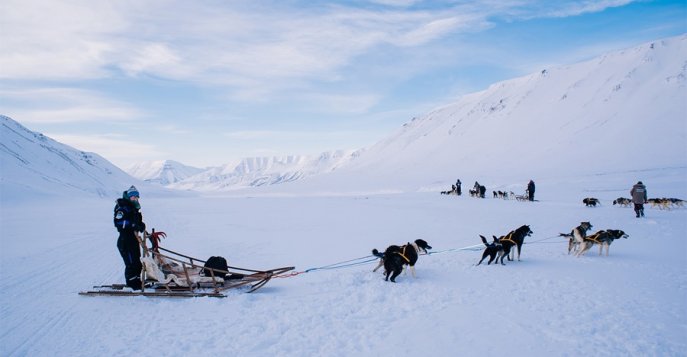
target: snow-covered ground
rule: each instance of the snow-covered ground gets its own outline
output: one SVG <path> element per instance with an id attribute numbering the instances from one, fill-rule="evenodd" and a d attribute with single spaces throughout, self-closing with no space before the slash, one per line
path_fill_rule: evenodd
<path id="1" fill-rule="evenodd" d="M 61 199 L 5 200 L 1 206 L 0 299 L 0 356 L 228 355 L 233 356 L 377 356 L 401 353 L 408 356 L 504 355 L 684 356 L 687 352 L 687 269 L 685 265 L 687 208 L 664 210 L 647 208 L 647 218 L 636 219 L 631 209 L 611 205 L 614 198 L 624 196 L 638 179 L 644 180 L 651 197 L 687 197 L 687 168 L 565 177 L 537 182 L 537 203 L 438 195 L 434 192 L 369 195 L 316 196 L 300 195 L 170 196 L 142 191 L 142 212 L 149 227 L 167 232 L 166 247 L 203 258 L 223 254 L 232 265 L 254 268 L 272 268 L 294 265 L 297 272 L 370 255 L 370 250 L 424 238 L 437 254 L 419 257 L 416 279 L 402 274 L 394 285 L 372 271 L 374 263 L 332 270 L 318 270 L 272 281 L 253 294 L 234 291 L 225 299 L 208 298 L 84 297 L 76 293 L 93 285 L 123 281 L 123 265 L 115 247 L 117 234 L 111 222 L 114 199 L 69 197 Z M 456 249 L 481 243 L 478 235 L 504 234 L 525 223 L 535 231 L 523 248 L 522 261 L 508 262 L 506 266 L 475 266 L 482 252 Z M 631 236 L 612 244 L 609 257 L 599 256 L 596 247 L 579 259 L 567 254 L 567 244 L 557 233 L 569 231 L 581 221 L 591 221 L 595 229 L 618 228 Z M 586 208 L 580 201 L 589 196 L 601 198 L 602 206 Z M 504 187 L 524 186 L 525 182 L 501 182 Z"/>

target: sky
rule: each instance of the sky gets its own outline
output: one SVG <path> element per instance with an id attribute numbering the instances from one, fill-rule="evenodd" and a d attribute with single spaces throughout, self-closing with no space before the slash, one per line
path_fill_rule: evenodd
<path id="1" fill-rule="evenodd" d="M 575 63 L 604 53 L 687 32 L 687 5 L 686 1 L 531 1 L 519 0 L 441 1 L 388 0 L 368 1 L 80 1 L 7 0 L 0 3 L 0 112 L 28 127 L 81 150 L 95 152 L 123 168 L 144 161 L 171 159 L 196 167 L 218 166 L 248 156 L 315 155 L 328 150 L 364 148 L 384 138 L 414 117 L 451 102 L 465 94 L 486 89 L 490 84 L 555 66 Z"/>

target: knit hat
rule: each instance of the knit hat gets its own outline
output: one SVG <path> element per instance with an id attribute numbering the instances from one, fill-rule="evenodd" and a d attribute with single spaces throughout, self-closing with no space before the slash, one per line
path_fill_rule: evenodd
<path id="1" fill-rule="evenodd" d="M 126 192 L 127 197 L 130 198 L 135 196 L 136 197 L 140 197 L 140 195 L 136 187 L 132 185 Z"/>

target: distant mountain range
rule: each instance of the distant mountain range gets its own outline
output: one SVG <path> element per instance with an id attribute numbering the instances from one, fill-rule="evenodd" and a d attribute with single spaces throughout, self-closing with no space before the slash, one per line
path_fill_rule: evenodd
<path id="1" fill-rule="evenodd" d="M 449 184 L 459 177 L 511 177 L 523 182 L 533 177 L 538 177 L 687 166 L 687 34 L 614 52 L 574 65 L 545 68 L 530 75 L 494 84 L 486 90 L 461 97 L 455 102 L 413 119 L 383 140 L 365 150 L 328 152 L 315 157 L 295 156 L 245 159 L 219 167 L 203 169 L 189 167 L 171 160 L 140 164 L 126 169 L 132 176 L 173 189 L 205 191 L 223 191 L 288 183 L 301 186 L 314 185 L 336 189 L 354 190 L 359 189 L 382 191 L 411 190 L 438 184 Z M 64 188 L 104 195 L 131 182 L 132 178 L 96 154 L 82 152 L 31 131 L 3 115 L 0 148 L 3 195 L 7 195 L 8 188 L 45 191 Z"/>
<path id="2" fill-rule="evenodd" d="M 338 167 L 351 161 L 356 152 L 352 151 L 334 151 L 322 153 L 318 156 L 294 156 L 246 158 L 233 163 L 226 164 L 220 167 L 214 167 L 205 169 L 193 168 L 171 160 L 141 163 L 126 169 L 131 175 L 145 181 L 164 185 L 170 188 L 186 190 L 206 191 L 227 190 L 278 184 L 295 181 L 303 178 L 333 171 Z"/>
<path id="3" fill-rule="evenodd" d="M 173 160 L 160 160 L 138 163 L 124 169 L 132 176 L 141 180 L 166 186 L 183 180 L 189 177 L 204 171 L 203 169 L 188 166 Z"/>

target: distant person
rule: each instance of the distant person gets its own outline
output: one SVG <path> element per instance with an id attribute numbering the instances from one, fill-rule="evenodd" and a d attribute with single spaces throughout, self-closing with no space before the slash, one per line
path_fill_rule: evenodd
<path id="1" fill-rule="evenodd" d="M 461 189 L 461 184 L 462 184 L 459 178 L 456 182 L 456 191 L 457 195 L 459 195 L 460 196 L 462 192 Z"/>
<path id="2" fill-rule="evenodd" d="M 529 201 L 534 201 L 535 185 L 534 181 L 532 180 L 530 180 L 527 186 L 527 192 Z"/>
<path id="3" fill-rule="evenodd" d="M 141 252 L 139 242 L 135 232 L 144 232 L 146 227 L 141 214 L 139 201 L 140 195 L 136 187 L 132 185 L 129 189 L 123 192 L 122 198 L 119 198 L 114 209 L 114 224 L 120 234 L 117 243 L 117 247 L 124 262 L 125 266 L 125 275 L 126 285 L 134 290 L 142 290 L 142 283 L 140 278 L 142 267 L 140 258 Z"/>
<path id="4" fill-rule="evenodd" d="M 643 204 L 647 202 L 647 194 L 646 187 L 640 180 L 631 189 L 630 193 L 632 197 L 632 201 L 634 204 L 634 208 L 637 218 L 644 217 L 644 209 Z"/>

